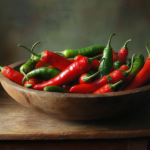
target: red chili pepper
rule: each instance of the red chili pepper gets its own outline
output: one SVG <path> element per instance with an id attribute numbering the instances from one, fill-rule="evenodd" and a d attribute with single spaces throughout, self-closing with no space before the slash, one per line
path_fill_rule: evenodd
<path id="1" fill-rule="evenodd" d="M 34 78 L 30 78 L 30 79 L 25 81 L 24 87 L 29 88 L 33 88 L 34 85 L 35 87 L 35 85 L 43 82 L 43 80 L 38 79 Z"/>
<path id="2" fill-rule="evenodd" d="M 90 79 L 85 81 L 86 78 L 90 77 L 90 74 L 86 73 L 82 74 L 79 78 L 79 84 L 84 84 L 92 82 L 91 81 L 91 77 Z"/>
<path id="3" fill-rule="evenodd" d="M 66 58 L 60 55 L 50 51 L 46 51 L 48 50 L 41 52 L 43 53 L 36 53 L 32 51 L 28 48 L 22 45 L 17 45 L 22 47 L 24 48 L 29 51 L 29 52 L 37 57 L 39 57 L 42 62 L 53 66 L 59 70 L 62 71 L 68 67 L 72 62 L 71 62 Z"/>
<path id="4" fill-rule="evenodd" d="M 66 84 L 62 85 L 63 88 L 68 90 L 72 87 L 69 85 Z"/>
<path id="5" fill-rule="evenodd" d="M 54 66 L 50 65 L 47 67 L 56 68 Z"/>
<path id="6" fill-rule="evenodd" d="M 118 60 L 118 56 L 112 49 L 113 57 L 113 63 Z"/>
<path id="7" fill-rule="evenodd" d="M 133 79 L 132 75 L 130 74 L 125 78 L 124 79 L 125 84 L 126 83 L 130 83 Z M 120 70 L 126 71 L 130 69 L 129 66 L 125 65 L 122 65 L 120 68 Z"/>
<path id="8" fill-rule="evenodd" d="M 114 71 L 114 64 L 112 64 L 112 67 L 111 72 Z"/>
<path id="9" fill-rule="evenodd" d="M 89 73 L 85 73 L 80 76 L 79 79 L 79 84 L 84 84 L 91 83 L 93 77 L 95 77 L 99 72 L 99 71 L 91 75 Z"/>
<path id="10" fill-rule="evenodd" d="M 120 69 L 124 71 L 126 71 L 130 69 L 129 66 L 125 65 L 121 65 L 123 66 L 120 66 Z"/>
<path id="11" fill-rule="evenodd" d="M 123 47 L 119 50 L 118 55 L 118 57 L 121 63 L 124 64 L 125 64 L 126 60 L 128 56 L 128 52 L 127 43 L 132 40 L 130 39 L 126 41 Z"/>
<path id="12" fill-rule="evenodd" d="M 77 61 L 78 61 L 84 57 L 85 57 L 87 56 L 80 55 L 76 55 L 78 56 L 75 56 L 74 60 Z M 89 57 L 87 57 L 87 58 L 88 58 Z"/>
<path id="13" fill-rule="evenodd" d="M 41 84 L 36 84 L 34 87 L 34 89 L 39 90 L 43 90 L 44 87 L 47 86 L 53 85 L 60 86 L 64 84 L 66 84 L 74 80 L 80 76 L 84 73 L 90 70 L 91 66 L 91 62 L 98 57 L 90 58 L 89 59 L 84 57 L 85 58 L 83 58 L 78 61 L 76 61 L 69 66 L 63 71 L 58 75 L 52 79 L 48 81 Z"/>
<path id="14" fill-rule="evenodd" d="M 11 80 L 18 84 L 23 85 L 22 82 L 23 77 L 24 79 L 24 75 L 10 67 L 11 66 L 7 66 L 3 67 L 0 67 L 0 69 L 3 75 L 10 79 Z"/>
<path id="15" fill-rule="evenodd" d="M 96 59 L 92 61 L 91 65 L 91 69 L 95 71 L 99 71 L 98 70 L 100 63 L 101 62 L 97 59 Z M 78 55 L 73 59 L 76 61 L 80 60 L 82 58 L 87 56 L 79 55 Z M 99 56 L 103 56 L 101 55 L 96 55 Z M 89 58 L 88 56 L 87 58 Z"/>
<path id="16" fill-rule="evenodd" d="M 92 61 L 91 65 L 91 69 L 95 71 L 99 71 L 98 70 L 100 63 L 100 61 L 96 59 Z"/>
<path id="17" fill-rule="evenodd" d="M 45 67 L 46 66 L 45 63 L 44 63 L 40 61 L 41 62 L 37 62 L 34 69 L 40 68 L 41 67 Z"/>
<path id="18" fill-rule="evenodd" d="M 120 70 L 115 70 L 106 76 L 106 75 L 99 79 L 98 79 L 91 83 L 87 84 L 80 84 L 72 86 L 70 90 L 68 91 L 71 93 L 92 93 L 106 84 L 110 84 L 109 83 L 113 84 L 121 80 L 123 80 L 124 81 L 131 71 L 133 67 L 133 59 L 134 55 L 133 54 L 132 60 L 132 64 L 130 70 L 126 71 Z"/>
<path id="19" fill-rule="evenodd" d="M 124 91 L 134 89 L 142 86 L 147 83 L 150 79 L 150 53 L 148 49 L 148 43 L 146 43 L 146 47 L 148 54 L 149 55 L 145 61 L 145 63 L 143 67 L 138 73 L 133 80 L 124 90 Z"/>
<path id="20" fill-rule="evenodd" d="M 69 61 L 73 63 L 75 60 L 73 59 L 68 59 Z"/>
<path id="21" fill-rule="evenodd" d="M 106 93 L 115 92 L 115 88 L 121 83 L 124 82 L 122 80 L 114 84 L 107 84 L 102 87 L 94 92 L 93 94 L 102 93 Z"/>

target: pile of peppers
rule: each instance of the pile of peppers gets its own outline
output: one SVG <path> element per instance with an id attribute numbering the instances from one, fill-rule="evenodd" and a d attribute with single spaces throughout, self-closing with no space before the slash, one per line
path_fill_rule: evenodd
<path id="1" fill-rule="evenodd" d="M 63 51 L 55 52 L 50 51 L 46 50 L 40 53 L 35 53 L 34 50 L 35 46 L 41 42 L 37 42 L 30 48 L 19 44 L 18 46 L 23 48 L 31 53 L 31 57 L 26 63 L 22 64 L 19 71 L 15 70 L 9 66 L 0 67 L 2 74 L 14 82 L 26 88 L 30 88 L 36 90 L 41 90 L 49 92 L 72 93 L 79 93 L 86 94 L 91 93 L 95 94 L 104 93 L 124 91 L 133 89 L 138 88 L 147 84 L 150 80 L 150 53 L 148 49 L 148 43 L 146 43 L 146 49 L 148 53 L 148 56 L 145 61 L 143 54 L 133 54 L 132 58 L 128 57 L 128 50 L 129 50 L 127 46 L 131 39 L 127 40 L 122 47 L 118 51 L 114 51 L 111 44 L 112 37 L 116 34 L 112 34 L 109 38 L 106 46 L 96 45 L 88 47 L 81 49 L 71 50 L 73 49 L 67 49 Z"/>

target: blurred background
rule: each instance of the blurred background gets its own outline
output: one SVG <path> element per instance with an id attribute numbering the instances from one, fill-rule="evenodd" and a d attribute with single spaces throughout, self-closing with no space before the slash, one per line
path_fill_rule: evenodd
<path id="1" fill-rule="evenodd" d="M 0 0 L 0 66 L 4 66 L 21 60 L 30 58 L 30 53 L 21 47 L 18 47 L 18 44 L 21 44 L 31 48 L 34 43 L 41 40 L 41 43 L 37 45 L 34 51 L 38 53 L 45 50 L 54 51 L 62 51 L 66 49 L 78 49 L 83 48 L 94 45 L 106 45 L 109 37 L 113 33 L 117 34 L 112 38 L 111 44 L 112 48 L 116 53 L 122 47 L 126 40 L 131 39 L 133 40 L 128 44 L 129 52 L 129 56 L 132 56 L 133 53 L 142 53 L 146 58 L 148 55 L 145 46 L 146 42 L 150 43 L 150 1 L 146 0 L 77 0 L 8 0 Z"/>

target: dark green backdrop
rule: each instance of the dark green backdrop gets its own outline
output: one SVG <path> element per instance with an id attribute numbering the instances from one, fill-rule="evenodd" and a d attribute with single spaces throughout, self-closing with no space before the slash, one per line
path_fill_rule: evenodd
<path id="1" fill-rule="evenodd" d="M 121 48 L 125 41 L 131 38 L 133 40 L 128 44 L 129 52 L 129 56 L 132 56 L 133 53 L 143 53 L 146 58 L 147 54 L 145 47 L 145 43 L 150 42 L 150 1 L 146 0 L 78 0 L 0 0 L 0 47 L 0 65 L 2 66 L 10 64 L 20 60 L 30 58 L 30 53 L 22 48 L 16 45 L 21 44 L 31 47 L 37 40 L 42 42 L 35 49 L 36 52 L 40 52 L 45 50 L 56 51 L 60 51 L 66 49 L 75 49 L 87 47 L 93 45 L 106 45 L 109 37 L 113 32 L 117 34 L 113 37 L 111 45 L 116 53 Z"/>

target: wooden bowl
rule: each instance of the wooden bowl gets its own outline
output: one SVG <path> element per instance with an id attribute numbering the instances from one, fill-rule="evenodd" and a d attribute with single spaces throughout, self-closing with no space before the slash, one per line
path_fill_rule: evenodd
<path id="1" fill-rule="evenodd" d="M 62 93 L 48 92 L 29 89 L 15 83 L 7 78 L 1 73 L 0 74 L 0 80 L 3 87 L 10 96 L 15 100 L 26 107 L 42 112 L 48 114 L 52 117 L 55 118 L 71 120 L 86 120 L 105 119 L 117 117 L 122 117 L 122 116 L 131 114 L 135 112 L 140 111 L 145 105 L 149 103 L 150 99 L 150 85 L 144 86 L 143 87 L 132 90 L 126 91 L 116 92 L 101 94 L 82 94 Z M 26 62 L 26 60 L 23 60 L 10 65 L 12 68 L 16 69 L 20 67 L 20 65 Z"/>

